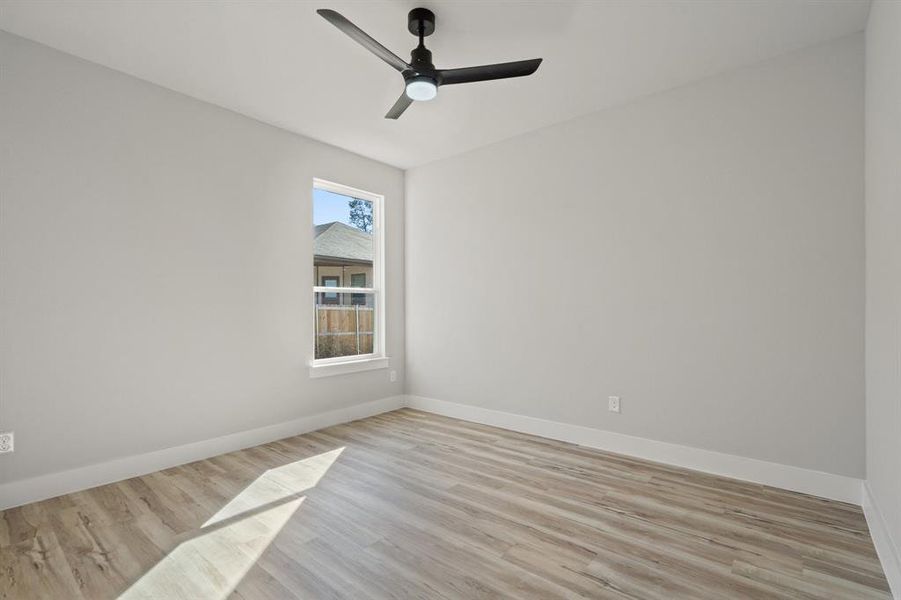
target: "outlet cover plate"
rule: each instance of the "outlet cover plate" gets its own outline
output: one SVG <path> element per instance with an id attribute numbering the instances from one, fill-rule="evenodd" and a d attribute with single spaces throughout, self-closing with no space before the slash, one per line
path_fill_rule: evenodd
<path id="1" fill-rule="evenodd" d="M 620 396 L 608 396 L 608 408 L 610 412 L 620 413 L 621 411 Z"/>
<path id="2" fill-rule="evenodd" d="M 14 432 L 2 432 L 0 435 L 0 453 L 14 452 Z"/>

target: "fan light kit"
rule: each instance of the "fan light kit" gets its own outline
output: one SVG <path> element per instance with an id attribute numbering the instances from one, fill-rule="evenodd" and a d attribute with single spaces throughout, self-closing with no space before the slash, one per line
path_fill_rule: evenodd
<path id="1" fill-rule="evenodd" d="M 407 80 L 405 90 L 406 94 L 411 100 L 418 101 L 427 101 L 433 99 L 437 96 L 437 83 L 432 79 L 425 77 L 417 77 Z"/>
<path id="2" fill-rule="evenodd" d="M 439 86 L 527 76 L 533 74 L 542 62 L 542 58 L 472 67 L 452 69 L 437 69 L 432 62 L 432 53 L 424 46 L 424 38 L 435 32 L 435 14 L 426 8 L 416 8 L 408 13 L 408 30 L 420 40 L 418 46 L 412 50 L 410 63 L 405 62 L 339 13 L 329 9 L 321 9 L 316 12 L 340 30 L 401 73 L 405 86 L 404 91 L 385 116 L 390 119 L 396 119 L 415 101 L 427 101 L 436 98 Z"/>

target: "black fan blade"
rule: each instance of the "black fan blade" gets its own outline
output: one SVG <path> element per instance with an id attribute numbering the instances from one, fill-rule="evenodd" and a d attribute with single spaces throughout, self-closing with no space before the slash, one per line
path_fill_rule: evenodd
<path id="1" fill-rule="evenodd" d="M 327 9 L 318 9 L 317 13 L 354 40 L 387 63 L 399 71 L 407 70 L 411 68 L 408 64 L 363 31 L 339 13 L 333 10 Z"/>
<path id="2" fill-rule="evenodd" d="M 403 113 L 413 102 L 404 91 L 395 103 L 385 116 L 385 118 L 397 120 Z"/>
<path id="3" fill-rule="evenodd" d="M 438 74 L 441 85 L 465 83 L 527 76 L 533 74 L 538 68 L 543 59 L 535 59 L 464 68 L 439 70 Z"/>

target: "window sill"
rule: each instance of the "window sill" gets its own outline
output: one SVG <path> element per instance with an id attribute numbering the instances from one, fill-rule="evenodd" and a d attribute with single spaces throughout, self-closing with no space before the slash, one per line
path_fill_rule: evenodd
<path id="1" fill-rule="evenodd" d="M 322 364 L 311 363 L 309 368 L 310 374 L 310 378 L 316 378 L 333 376 L 365 371 L 389 368 L 389 357 L 377 357 L 358 360 L 351 360 L 339 362 Z"/>

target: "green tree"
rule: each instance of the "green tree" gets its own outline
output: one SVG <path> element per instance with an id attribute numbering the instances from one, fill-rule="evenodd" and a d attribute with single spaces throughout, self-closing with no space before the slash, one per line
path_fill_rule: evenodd
<path id="1" fill-rule="evenodd" d="M 372 203 L 368 201 L 357 199 L 351 199 L 348 203 L 350 211 L 349 219 L 351 224 L 368 233 L 371 233 L 373 221 L 373 214 Z"/>

